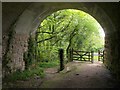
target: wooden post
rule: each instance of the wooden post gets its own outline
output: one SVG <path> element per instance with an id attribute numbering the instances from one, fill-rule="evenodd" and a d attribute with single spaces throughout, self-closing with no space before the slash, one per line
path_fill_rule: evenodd
<path id="1" fill-rule="evenodd" d="M 68 60 L 70 63 L 71 58 L 70 60 L 71 57 L 70 56 L 70 48 L 68 51 Z"/>
<path id="2" fill-rule="evenodd" d="M 89 58 L 89 62 L 90 60 L 90 53 L 89 51 L 89 57 L 88 55 Z"/>
<path id="3" fill-rule="evenodd" d="M 64 68 L 64 50 L 63 49 L 59 49 L 59 53 L 60 63 L 60 70 L 61 72 Z"/>
<path id="4" fill-rule="evenodd" d="M 104 62 L 104 49 L 103 51 L 103 64 Z"/>
<path id="5" fill-rule="evenodd" d="M 71 48 L 71 61 L 73 61 L 73 48 Z"/>
<path id="6" fill-rule="evenodd" d="M 98 49 L 98 61 L 100 61 L 100 51 Z"/>
<path id="7" fill-rule="evenodd" d="M 73 48 L 71 48 L 70 51 L 70 61 L 73 61 Z"/>
<path id="8" fill-rule="evenodd" d="M 93 61 L 94 58 L 94 53 L 95 52 L 91 51 L 91 61 L 93 64 L 94 60 Z"/>
<path id="9" fill-rule="evenodd" d="M 69 58 L 68 58 L 70 62 L 73 61 L 73 48 L 70 48 L 69 51 Z"/>
<path id="10" fill-rule="evenodd" d="M 71 63 L 71 47 L 69 50 L 69 57 Z"/>

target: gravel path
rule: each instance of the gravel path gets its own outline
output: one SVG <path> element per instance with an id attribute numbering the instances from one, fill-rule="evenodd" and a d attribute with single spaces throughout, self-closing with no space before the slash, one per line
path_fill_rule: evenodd
<path id="1" fill-rule="evenodd" d="M 56 71 L 51 69 L 51 73 L 52 72 L 51 74 L 49 69 L 48 71 L 50 72 L 46 72 L 47 76 L 46 74 L 46 78 L 45 80 L 40 87 L 41 88 L 111 88 L 115 87 L 114 83 L 115 81 L 110 74 L 110 73 L 104 66 L 101 62 L 96 62 L 92 64 L 93 63 L 87 62 L 83 63 L 79 62 L 73 62 L 69 63 L 66 67 L 65 70 L 64 70 L 58 74 L 54 74 L 53 76 L 53 71 Z"/>

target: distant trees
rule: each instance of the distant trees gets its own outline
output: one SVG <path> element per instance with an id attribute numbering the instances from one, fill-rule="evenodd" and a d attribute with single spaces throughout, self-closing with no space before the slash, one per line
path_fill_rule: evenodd
<path id="1" fill-rule="evenodd" d="M 59 48 L 63 48 L 66 52 L 66 57 L 68 53 L 68 51 L 71 48 L 82 50 L 86 50 L 89 51 L 93 50 L 95 51 L 101 48 L 103 48 L 104 44 L 104 40 L 103 39 L 100 35 L 99 32 L 100 26 L 96 20 L 92 17 L 86 13 L 78 10 L 68 9 L 65 10 L 61 10 L 56 12 L 49 16 L 45 19 L 43 21 L 39 26 L 37 31 L 36 33 L 37 39 L 36 37 L 37 46 L 36 51 L 37 49 L 37 58 L 38 56 L 41 61 L 43 61 L 56 60 L 58 56 L 58 50 Z"/>

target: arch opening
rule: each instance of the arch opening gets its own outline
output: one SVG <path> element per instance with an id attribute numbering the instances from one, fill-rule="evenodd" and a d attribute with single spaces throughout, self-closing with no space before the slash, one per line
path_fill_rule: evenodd
<path id="1" fill-rule="evenodd" d="M 43 20 L 36 31 L 32 31 L 35 33 L 34 39 L 35 37 L 35 44 L 36 44 L 34 49 L 36 49 L 35 54 L 36 54 L 35 57 L 36 61 L 40 62 L 56 62 L 56 65 L 59 65 L 58 50 L 59 49 L 61 48 L 64 49 L 65 62 L 68 62 L 71 56 L 69 54 L 69 50 L 72 48 L 76 50 L 87 51 L 92 51 L 96 52 L 99 50 L 104 49 L 104 37 L 105 35 L 103 30 L 99 23 L 90 15 L 82 11 L 75 9 L 64 9 L 53 13 Z M 42 64 L 44 63 L 40 63 Z M 97 57 L 96 58 L 97 60 Z"/>

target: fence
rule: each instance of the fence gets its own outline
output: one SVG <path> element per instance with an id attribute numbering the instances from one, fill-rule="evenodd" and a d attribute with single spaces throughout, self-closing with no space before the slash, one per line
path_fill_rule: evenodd
<path id="1" fill-rule="evenodd" d="M 73 50 L 72 48 L 71 55 L 72 60 L 86 61 L 89 61 L 93 63 L 93 53 L 95 52 L 92 51 L 88 52 L 90 51 L 85 51 Z"/>
<path id="2" fill-rule="evenodd" d="M 103 61 L 104 63 L 104 51 L 100 51 L 99 49 L 98 54 L 98 61 Z"/>

